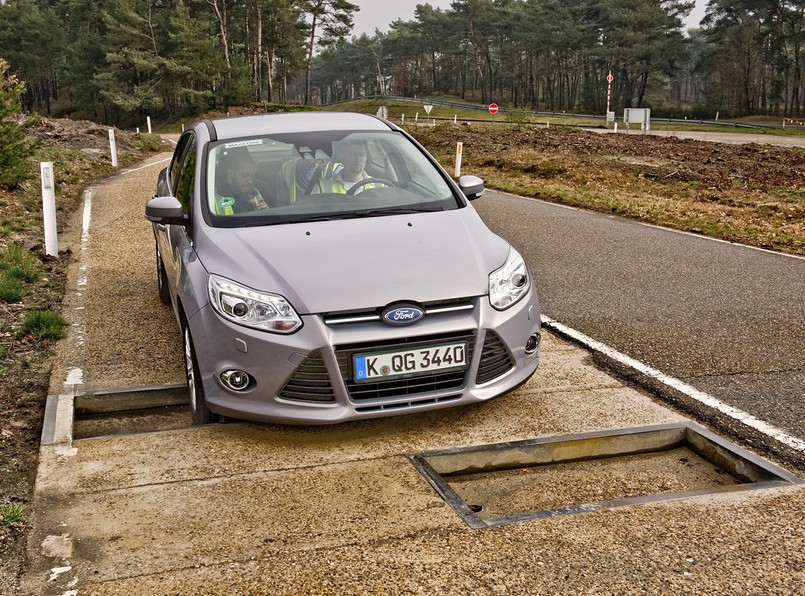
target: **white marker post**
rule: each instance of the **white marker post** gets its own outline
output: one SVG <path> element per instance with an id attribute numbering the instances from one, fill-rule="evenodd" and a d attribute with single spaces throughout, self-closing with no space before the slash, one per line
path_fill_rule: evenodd
<path id="1" fill-rule="evenodd" d="M 458 142 L 457 144 L 455 166 L 455 177 L 460 178 L 462 156 L 463 142 Z"/>
<path id="2" fill-rule="evenodd" d="M 114 129 L 110 128 L 108 132 L 109 134 L 110 151 L 112 166 L 117 167 L 118 166 L 116 146 Z"/>
<path id="3" fill-rule="evenodd" d="M 43 205 L 43 216 L 45 240 L 45 250 L 47 255 L 52 256 L 58 256 L 58 244 L 56 220 L 55 187 L 53 168 L 52 162 L 40 162 L 41 185 Z"/>
<path id="4" fill-rule="evenodd" d="M 147 124 L 148 134 L 152 134 L 152 131 L 151 120 L 150 116 L 147 116 Z"/>

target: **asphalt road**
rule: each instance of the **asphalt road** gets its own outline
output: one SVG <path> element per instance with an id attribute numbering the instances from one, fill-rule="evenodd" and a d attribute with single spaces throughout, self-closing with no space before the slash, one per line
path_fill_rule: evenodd
<path id="1" fill-rule="evenodd" d="M 772 134 L 762 131 L 756 133 L 746 132 L 691 131 L 685 130 L 654 130 L 647 133 L 654 136 L 673 137 L 684 139 L 732 144 L 758 143 L 786 147 L 805 147 L 805 136 L 785 136 Z M 637 127 L 627 131 L 621 122 L 620 128 L 617 134 L 627 134 L 638 135 L 645 134 Z M 586 130 L 603 134 L 616 134 L 613 129 L 596 129 L 592 128 Z"/>
<path id="2" fill-rule="evenodd" d="M 800 439 L 805 436 L 805 259 L 768 252 L 524 198 L 490 191 L 473 205 L 493 229 L 516 245 L 524 254 L 535 277 L 545 315 L 777 427 Z"/>

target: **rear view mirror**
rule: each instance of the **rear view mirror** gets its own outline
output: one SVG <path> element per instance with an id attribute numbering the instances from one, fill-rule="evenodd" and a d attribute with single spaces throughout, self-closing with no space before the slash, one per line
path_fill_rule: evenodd
<path id="1" fill-rule="evenodd" d="M 472 201 L 478 198 L 484 194 L 485 188 L 483 180 L 476 176 L 467 175 L 459 177 L 458 185 L 468 200 Z"/>
<path id="2" fill-rule="evenodd" d="M 156 197 L 155 196 L 146 203 L 145 218 L 152 222 L 165 225 L 169 224 L 186 225 L 189 223 L 189 219 L 184 213 L 182 205 L 175 197 L 169 196 Z"/>

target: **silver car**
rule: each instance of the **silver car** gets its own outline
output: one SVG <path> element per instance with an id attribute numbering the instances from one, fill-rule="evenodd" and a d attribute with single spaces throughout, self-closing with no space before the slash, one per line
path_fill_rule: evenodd
<path id="1" fill-rule="evenodd" d="M 199 121 L 182 134 L 169 166 L 160 173 L 155 197 L 148 201 L 145 212 L 155 234 L 159 298 L 172 305 L 182 335 L 193 422 L 205 423 L 224 417 L 273 422 L 318 424 L 410 413 L 486 401 L 523 384 L 535 371 L 539 362 L 540 322 L 538 299 L 523 257 L 507 242 L 490 231 L 468 202 L 484 193 L 482 179 L 463 175 L 456 183 L 412 137 L 389 122 L 363 114 L 319 113 L 258 115 Z"/>

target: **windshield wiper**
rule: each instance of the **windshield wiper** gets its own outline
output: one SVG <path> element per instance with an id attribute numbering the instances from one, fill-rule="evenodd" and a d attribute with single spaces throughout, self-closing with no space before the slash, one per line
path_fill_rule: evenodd
<path id="1" fill-rule="evenodd" d="M 243 222 L 239 227 L 254 227 L 289 224 L 299 223 L 320 222 L 331 221 L 335 219 L 340 219 L 339 214 L 325 216 L 318 215 L 295 217 L 294 216 L 278 217 L 272 219 L 266 218 L 255 221 Z"/>
<path id="2" fill-rule="evenodd" d="M 397 208 L 380 208 L 340 212 L 334 212 L 326 215 L 320 214 L 312 214 L 308 216 L 301 215 L 297 216 L 289 215 L 283 217 L 273 218 L 262 218 L 258 220 L 245 221 L 240 223 L 237 227 L 256 227 L 272 225 L 334 221 L 340 219 L 362 218 L 369 217 L 380 217 L 390 215 L 399 215 L 445 211 L 443 207 L 428 208 L 424 207 L 415 208 L 405 207 L 399 207 Z"/>
<path id="3" fill-rule="evenodd" d="M 383 208 L 360 210 L 354 211 L 344 215 L 352 217 L 372 217 L 390 215 L 399 215 L 445 211 L 443 207 L 430 208 L 418 207 L 420 208 L 402 207 L 396 208 Z"/>

